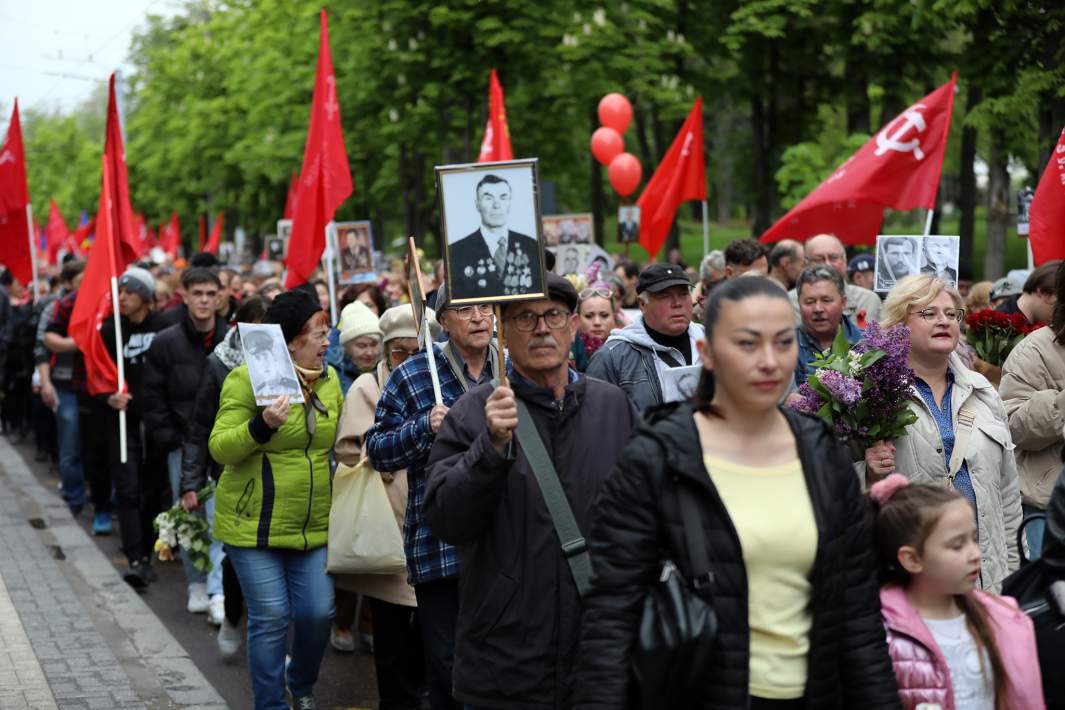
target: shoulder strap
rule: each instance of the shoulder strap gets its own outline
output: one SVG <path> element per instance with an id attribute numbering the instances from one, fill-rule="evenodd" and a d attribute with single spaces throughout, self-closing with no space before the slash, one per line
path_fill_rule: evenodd
<path id="1" fill-rule="evenodd" d="M 700 523 L 701 519 L 697 504 L 691 491 L 678 486 L 676 490 L 686 541 L 686 545 L 692 568 L 692 577 L 691 584 L 696 589 L 701 589 L 710 585 L 713 580 L 713 576 L 710 570 L 710 561 L 702 528 Z"/>
<path id="2" fill-rule="evenodd" d="M 584 597 L 590 587 L 591 575 L 591 564 L 585 540 L 576 522 L 556 471 L 549 457 L 527 406 L 520 398 L 516 398 L 518 414 L 517 438 L 533 472 L 550 514 L 564 554 L 569 565 L 580 596 Z"/>
<path id="3" fill-rule="evenodd" d="M 963 407 L 959 410 L 955 427 L 955 441 L 948 467 L 948 480 L 951 485 L 963 463 L 974 424 L 975 418 L 970 410 Z"/>
<path id="4" fill-rule="evenodd" d="M 442 351 L 452 372 L 465 392 L 469 391 L 469 385 L 464 374 L 463 365 L 454 352 L 451 341 L 450 340 L 441 347 Z M 499 376 L 497 365 L 496 347 L 494 343 L 489 343 L 488 350 L 488 366 L 492 375 L 492 380 L 498 380 Z"/>

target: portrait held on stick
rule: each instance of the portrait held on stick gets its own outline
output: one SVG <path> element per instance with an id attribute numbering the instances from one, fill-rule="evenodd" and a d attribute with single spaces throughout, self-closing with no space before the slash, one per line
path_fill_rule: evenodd
<path id="1" fill-rule="evenodd" d="M 426 299 L 419 261 L 418 251 L 413 237 L 409 237 L 406 264 L 408 287 L 408 293 L 413 310 L 415 327 L 420 336 L 425 315 Z"/>
<path id="2" fill-rule="evenodd" d="M 248 366 L 248 371 L 257 406 L 268 405 L 279 397 L 288 395 L 290 403 L 303 403 L 303 395 L 281 327 L 277 324 L 261 324 L 239 323 L 238 327 L 243 354 Z"/>
<path id="3" fill-rule="evenodd" d="M 277 221 L 277 238 L 280 239 L 282 245 L 281 252 L 281 259 L 287 258 L 289 241 L 291 237 L 293 223 L 291 219 L 282 219 Z"/>
<path id="4" fill-rule="evenodd" d="M 349 284 L 376 280 L 372 230 L 371 223 L 368 221 L 336 222 L 336 228 L 339 262 L 339 280 L 341 284 Z"/>
<path id="5" fill-rule="evenodd" d="M 889 292 L 899 280 L 911 275 L 921 273 L 930 274 L 941 279 L 953 288 L 957 285 L 960 240 L 958 236 L 922 235 L 878 235 L 877 239 L 874 290 L 878 292 Z"/>
<path id="6" fill-rule="evenodd" d="M 544 297 L 543 233 L 539 211 L 539 191 L 536 159 L 437 167 L 436 171 L 445 245 L 446 282 L 453 303 L 473 303 Z"/>
<path id="7" fill-rule="evenodd" d="M 576 213 L 578 214 L 545 215 L 542 219 L 545 246 L 553 246 L 569 244 L 589 244 L 593 242 L 594 224 L 594 216 L 590 213 Z"/>
<path id="8" fill-rule="evenodd" d="M 640 223 L 640 207 L 637 205 L 623 205 L 618 207 L 618 242 L 623 243 L 634 243 L 639 241 Z"/>

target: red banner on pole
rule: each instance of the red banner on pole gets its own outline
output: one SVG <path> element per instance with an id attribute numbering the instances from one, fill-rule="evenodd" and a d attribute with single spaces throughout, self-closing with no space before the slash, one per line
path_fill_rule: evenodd
<path id="1" fill-rule="evenodd" d="M 489 98 L 489 109 L 485 132 L 477 162 L 487 162 L 513 160 L 513 155 L 506 115 L 503 89 L 499 81 L 496 69 L 492 69 L 490 75 Z"/>

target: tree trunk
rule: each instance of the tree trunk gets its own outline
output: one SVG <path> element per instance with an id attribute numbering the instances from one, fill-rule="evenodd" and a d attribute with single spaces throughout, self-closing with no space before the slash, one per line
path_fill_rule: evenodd
<path id="1" fill-rule="evenodd" d="M 733 210 L 734 188 L 733 176 L 734 156 L 730 143 L 730 137 L 733 130 L 734 116 L 726 101 L 717 101 L 713 113 L 711 167 L 715 192 L 716 221 L 721 224 L 727 224 L 731 219 Z"/>
<path id="2" fill-rule="evenodd" d="M 594 232 L 594 238 L 597 245 L 604 246 L 605 197 L 603 187 L 603 182 L 602 166 L 589 150 L 592 205 Z M 596 104 L 592 103 L 588 114 L 592 133 L 599 127 Z"/>
<path id="3" fill-rule="evenodd" d="M 638 98 L 633 102 L 634 110 L 635 131 L 644 173 L 650 175 L 653 171 L 655 160 L 647 136 L 647 124 L 648 124 L 644 102 Z M 597 113 L 594 118 L 594 127 L 599 128 Z"/>
<path id="4" fill-rule="evenodd" d="M 960 226 L 959 279 L 974 280 L 973 255 L 975 212 L 977 191 L 974 167 L 978 135 L 977 128 L 965 124 L 962 131 L 959 187 Z M 970 111 L 981 101 L 981 89 L 974 83 L 970 83 L 967 89 L 966 100 L 966 112 Z"/>
<path id="5" fill-rule="evenodd" d="M 992 130 L 991 135 L 990 146 L 986 252 L 984 263 L 984 279 L 993 280 L 1005 275 L 1005 250 L 1010 214 L 1009 191 L 1008 156 L 1003 138 L 997 130 Z"/>
<path id="6" fill-rule="evenodd" d="M 772 189 L 767 140 L 766 113 L 761 94 L 751 94 L 751 122 L 753 155 L 752 168 L 752 179 L 754 192 L 752 210 L 752 236 L 757 237 L 771 226 L 771 196 Z"/>

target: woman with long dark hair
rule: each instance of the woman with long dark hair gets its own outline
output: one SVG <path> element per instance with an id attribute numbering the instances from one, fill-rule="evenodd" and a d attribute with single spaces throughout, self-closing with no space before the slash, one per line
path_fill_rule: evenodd
<path id="1" fill-rule="evenodd" d="M 710 561 L 710 574 L 692 589 L 712 606 L 718 621 L 714 650 L 697 687 L 687 693 L 689 707 L 724 709 L 805 708 L 897 708 L 899 703 L 881 621 L 873 555 L 863 517 L 863 500 L 849 457 L 823 422 L 779 406 L 790 385 L 797 360 L 793 309 L 783 288 L 763 277 L 729 280 L 711 293 L 705 311 L 706 339 L 698 344 L 704 372 L 695 402 L 670 404 L 651 410 L 601 492 L 589 539 L 596 581 L 585 601 L 577 687 L 579 707 L 623 707 L 633 691 L 630 670 L 644 600 L 669 559 L 690 582 L 693 568 L 681 524 L 681 496 L 690 498 L 697 510 Z"/>

